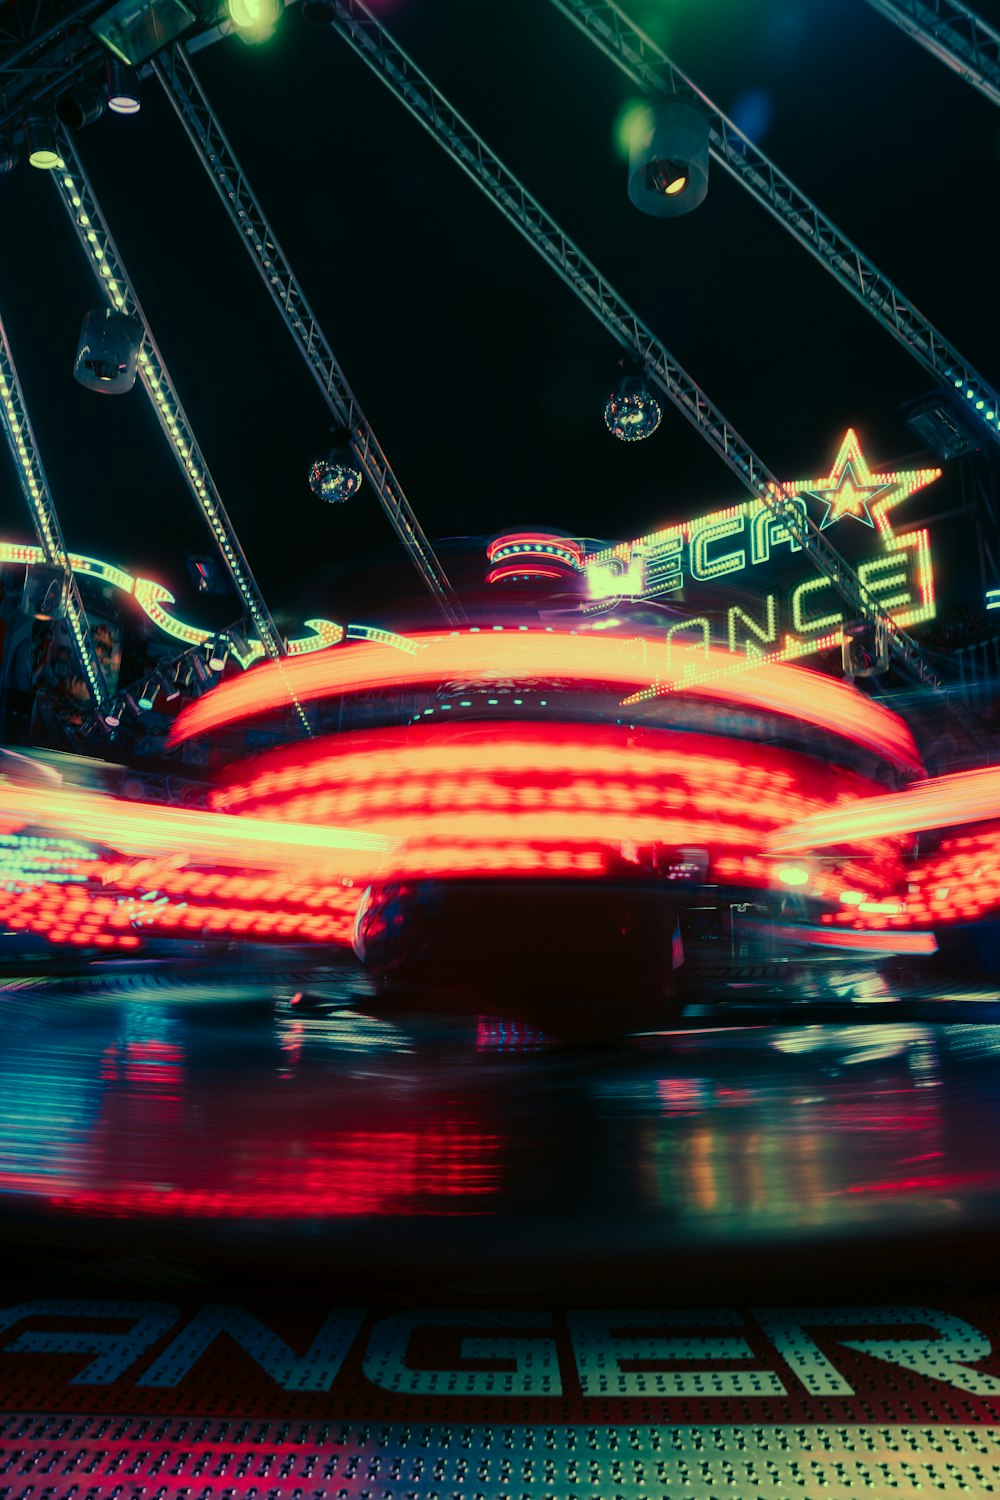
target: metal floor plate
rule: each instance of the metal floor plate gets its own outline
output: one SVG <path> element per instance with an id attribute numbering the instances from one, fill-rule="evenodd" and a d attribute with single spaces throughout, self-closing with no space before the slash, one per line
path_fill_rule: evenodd
<path id="1" fill-rule="evenodd" d="M 551 1500 L 636 1496 L 747 1497 L 803 1495 L 831 1500 L 859 1496 L 991 1495 L 1000 1492 L 1000 1429 L 950 1426 L 657 1426 L 621 1427 L 264 1423 L 217 1421 L 30 1417 L 6 1421 L 0 1451 L 0 1495 L 15 1500 L 170 1500 L 184 1496 L 207 1500 Z"/>

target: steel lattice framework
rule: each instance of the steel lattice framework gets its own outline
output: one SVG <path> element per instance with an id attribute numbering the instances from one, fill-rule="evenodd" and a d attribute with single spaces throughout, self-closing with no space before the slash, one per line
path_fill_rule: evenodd
<path id="1" fill-rule="evenodd" d="M 994 440 L 1000 443 L 1000 395 L 882 272 L 737 127 L 611 0 L 552 0 L 648 97 L 659 98 L 680 92 L 695 95 L 709 118 L 711 152 L 715 159 L 803 245 L 920 364 L 942 383 L 961 392 Z M 907 2 L 906 8 L 928 11 L 934 7 Z M 941 10 L 960 8 L 942 2 Z"/>
<path id="2" fill-rule="evenodd" d="M 960 0 L 868 0 L 869 4 L 891 21 L 993 102 L 1000 106 L 1000 32 L 985 22 Z"/>
<path id="3" fill-rule="evenodd" d="M 0 321 L 0 411 L 8 443 L 38 539 L 48 565 L 61 571 L 63 576 L 61 605 L 72 636 L 77 657 L 94 703 L 100 709 L 106 699 L 107 689 L 103 673 L 95 652 L 81 595 L 70 565 L 55 506 L 51 496 L 27 412 L 5 330 Z"/>
<path id="4" fill-rule="evenodd" d="M 75 232 L 107 302 L 113 310 L 136 319 L 142 326 L 143 336 L 138 355 L 138 374 L 191 492 L 207 524 L 227 571 L 245 606 L 266 655 L 280 665 L 286 648 L 251 570 L 181 404 L 90 183 L 66 131 L 60 129 L 59 146 L 62 159 L 60 167 L 49 174 L 68 213 Z M 312 734 L 309 719 L 292 693 L 288 694 L 306 735 Z"/>
<path id="5" fill-rule="evenodd" d="M 201 87 L 185 49 L 180 44 L 152 64 L 155 71 L 299 349 L 338 425 L 346 429 L 356 458 L 395 531 L 442 613 L 452 624 L 464 621 L 465 614 L 338 362 L 267 219 Z"/>
<path id="6" fill-rule="evenodd" d="M 860 618 L 878 622 L 886 631 L 898 664 L 919 683 L 939 689 L 942 684 L 924 660 L 915 642 L 894 624 L 824 533 L 787 498 L 777 479 L 625 301 L 391 37 L 384 27 L 358 0 L 335 0 L 335 29 L 563 279 L 620 344 L 641 359 L 649 376 L 695 427 L 746 487 L 772 509 L 816 566 Z"/>
<path id="7" fill-rule="evenodd" d="M 68 7 L 63 0 L 33 0 L 32 4 L 6 4 L 0 7 L 0 124 L 7 128 L 18 122 L 26 105 L 36 106 L 53 100 L 82 72 L 107 54 L 89 31 L 87 23 L 104 8 L 102 0 L 83 0 Z"/>
<path id="8" fill-rule="evenodd" d="M 267 655 L 275 661 L 284 654 L 284 644 L 250 568 L 145 317 L 134 288 L 112 238 L 98 202 L 67 131 L 60 130 L 59 146 L 64 166 L 49 173 L 109 308 L 138 320 L 144 331 L 139 353 L 139 377 L 186 482 L 208 526 L 230 578 L 243 601 Z"/>

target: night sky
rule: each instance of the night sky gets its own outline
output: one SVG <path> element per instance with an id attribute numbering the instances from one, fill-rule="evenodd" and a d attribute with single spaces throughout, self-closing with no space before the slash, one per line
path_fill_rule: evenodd
<path id="1" fill-rule="evenodd" d="M 292 6 L 269 44 L 251 47 L 232 37 L 197 54 L 196 69 L 346 373 L 429 538 L 478 538 L 527 522 L 614 541 L 745 498 L 732 474 L 673 407 L 651 442 L 624 446 L 606 433 L 601 408 L 620 350 L 607 332 L 335 34 L 308 26 Z M 874 468 L 930 463 L 897 408 L 936 384 L 746 192 L 713 164 L 708 200 L 693 214 L 672 222 L 647 219 L 630 206 L 614 122 L 635 92 L 627 79 L 546 0 L 385 0 L 376 7 L 400 42 L 607 276 L 779 478 L 825 474 L 846 427 L 856 425 Z M 986 376 L 996 382 L 995 226 L 1000 167 L 1000 113 L 860 0 L 632 0 L 626 8 L 721 107 L 759 130 L 762 147 Z M 77 137 L 77 146 L 256 577 L 284 630 L 319 611 L 334 619 L 389 620 L 422 592 L 368 486 L 349 506 L 327 507 L 308 491 L 305 471 L 325 440 L 330 419 L 312 379 L 154 78 L 148 79 L 138 118 L 108 117 Z M 208 534 L 140 389 L 115 399 L 84 391 L 70 373 L 82 313 L 101 302 L 52 184 L 24 164 L 0 182 L 0 305 L 68 545 L 167 584 L 190 623 L 219 624 L 241 613 L 234 601 L 195 597 L 184 557 L 209 550 Z M 939 582 L 949 598 L 979 591 L 963 519 L 940 525 Z M 11 463 L 0 464 L 0 536 L 34 539 Z M 952 473 L 904 512 L 906 521 L 958 502 Z M 445 567 L 463 543 L 441 543 Z M 996 22 L 998 7 L 980 0 L 979 13 Z"/>

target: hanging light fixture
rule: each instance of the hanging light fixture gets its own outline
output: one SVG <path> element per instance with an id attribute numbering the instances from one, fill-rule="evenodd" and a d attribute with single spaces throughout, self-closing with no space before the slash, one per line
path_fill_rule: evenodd
<path id="1" fill-rule="evenodd" d="M 108 308 L 90 310 L 84 315 L 74 368 L 74 377 L 89 389 L 104 393 L 119 394 L 132 390 L 136 378 L 139 348 L 144 334 L 142 324 L 136 319 Z"/>
<path id="2" fill-rule="evenodd" d="M 30 164 L 39 169 L 50 170 L 60 165 L 61 160 L 57 145 L 54 124 L 49 114 L 30 114 L 25 121 L 25 143 Z"/>
<path id="3" fill-rule="evenodd" d="M 137 67 L 176 40 L 196 21 L 196 12 L 181 0 L 120 0 L 88 24 L 90 32 L 114 56 L 126 64 Z"/>
<path id="4" fill-rule="evenodd" d="M 605 422 L 610 432 L 621 441 L 633 442 L 647 438 L 655 432 L 662 420 L 663 408 L 661 400 L 649 381 L 642 362 L 632 357 L 619 361 L 622 372 L 609 392 L 604 411 Z"/>
<path id="5" fill-rule="evenodd" d="M 70 129 L 76 131 L 94 123 L 100 119 L 104 113 L 107 101 L 101 89 L 93 83 L 81 84 L 58 100 L 56 106 L 56 113 L 60 121 Z"/>
<path id="6" fill-rule="evenodd" d="M 134 115 L 140 111 L 141 104 L 134 70 L 113 59 L 108 63 L 108 89 L 107 98 L 108 108 L 113 112 L 120 115 Z"/>
<path id="7" fill-rule="evenodd" d="M 206 661 L 200 652 L 195 651 L 190 660 L 193 678 L 193 683 L 199 686 L 211 681 L 212 675 Z"/>
<path id="8" fill-rule="evenodd" d="M 284 7 L 284 0 L 227 0 L 227 9 L 230 20 L 235 30 L 247 40 L 265 40 L 270 36 L 281 17 Z"/>
<path id="9" fill-rule="evenodd" d="M 643 212 L 656 217 L 677 217 L 699 206 L 708 192 L 709 123 L 707 118 L 691 99 L 677 96 L 651 104 L 631 134 L 628 189 L 631 202 Z"/>
<path id="10" fill-rule="evenodd" d="M 228 660 L 230 649 L 229 643 L 224 634 L 216 636 L 210 647 L 208 658 L 208 664 L 213 672 L 222 672 Z"/>
<path id="11" fill-rule="evenodd" d="M 180 672 L 175 666 L 173 678 L 169 676 L 162 670 L 157 668 L 156 677 L 164 693 L 167 702 L 173 702 L 180 696 L 180 688 L 176 679 Z"/>
<path id="12" fill-rule="evenodd" d="M 355 456 L 348 443 L 348 434 L 341 430 L 334 430 L 334 445 L 311 464 L 308 479 L 310 488 L 316 496 L 330 503 L 345 503 L 357 492 L 362 483 L 362 471 Z"/>
<path id="13" fill-rule="evenodd" d="M 61 576 L 51 578 L 35 612 L 35 620 L 46 621 L 63 618 L 65 611 L 65 591 L 66 587 L 65 578 Z"/>

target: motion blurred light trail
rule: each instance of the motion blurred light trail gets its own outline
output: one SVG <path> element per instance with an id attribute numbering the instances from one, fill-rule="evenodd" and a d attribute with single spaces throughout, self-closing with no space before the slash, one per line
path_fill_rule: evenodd
<path id="1" fill-rule="evenodd" d="M 924 770 L 910 730 L 900 718 L 841 681 L 786 664 L 750 663 L 721 648 L 670 648 L 664 637 L 624 637 L 521 628 L 418 633 L 411 638 L 419 648 L 411 657 L 390 646 L 369 642 L 344 645 L 316 655 L 282 662 L 281 671 L 269 664 L 223 684 L 184 710 L 171 730 L 171 746 L 248 717 L 284 708 L 289 688 L 301 702 L 340 694 L 460 680 L 488 683 L 499 678 L 541 678 L 634 692 L 652 685 L 658 693 L 682 692 L 786 715 L 847 738 L 919 775 Z"/>
<path id="2" fill-rule="evenodd" d="M 833 812 L 815 814 L 773 833 L 766 843 L 770 853 L 797 853 L 835 845 L 853 844 L 873 839 L 1000 819 L 1000 768 L 989 767 L 933 778 L 898 792 L 841 805 Z"/>
<path id="3" fill-rule="evenodd" d="M 0 783 L 0 826 L 13 831 L 32 825 L 72 831 L 73 835 L 133 855 L 182 854 L 194 860 L 266 869 L 299 869 L 304 864 L 329 869 L 332 865 L 342 874 L 366 874 L 376 867 L 389 846 L 386 838 L 366 830 L 292 824 L 249 818 L 230 818 L 220 814 L 147 804 L 141 806 L 101 794 L 82 791 L 39 790 Z"/>

